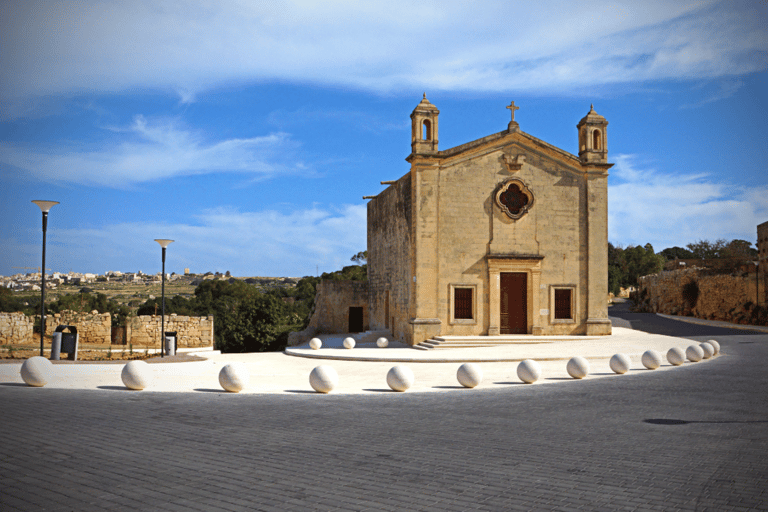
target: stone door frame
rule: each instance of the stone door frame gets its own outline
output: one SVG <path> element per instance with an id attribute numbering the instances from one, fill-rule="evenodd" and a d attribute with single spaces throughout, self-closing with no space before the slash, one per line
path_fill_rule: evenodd
<path id="1" fill-rule="evenodd" d="M 489 321 L 488 336 L 500 336 L 500 273 L 527 273 L 527 334 L 542 335 L 539 312 L 540 304 L 540 295 L 539 291 L 541 279 L 541 263 L 544 256 L 526 255 L 487 255 L 489 287 Z"/>

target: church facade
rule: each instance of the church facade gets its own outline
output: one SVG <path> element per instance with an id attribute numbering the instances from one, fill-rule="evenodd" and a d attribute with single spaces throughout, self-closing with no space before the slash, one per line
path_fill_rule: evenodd
<path id="1" fill-rule="evenodd" d="M 368 328 L 389 330 L 394 337 L 413 345 L 439 335 L 490 336 L 527 334 L 536 335 L 604 335 L 612 333 L 607 311 L 607 174 L 607 120 L 591 109 L 577 125 L 579 155 L 575 156 L 522 131 L 516 121 L 514 101 L 509 107 L 513 117 L 506 130 L 444 151 L 438 148 L 439 111 L 425 96 L 412 113 L 410 171 L 398 180 L 383 183 L 389 186 L 368 202 Z"/>

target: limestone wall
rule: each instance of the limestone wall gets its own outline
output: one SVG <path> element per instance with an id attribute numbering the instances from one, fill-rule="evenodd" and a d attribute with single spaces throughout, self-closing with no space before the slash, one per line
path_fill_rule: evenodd
<path id="1" fill-rule="evenodd" d="M 389 329 L 395 339 L 405 340 L 409 328 L 408 321 L 413 315 L 409 309 L 411 291 L 412 251 L 411 224 L 412 220 L 411 193 L 411 177 L 409 173 L 380 193 L 377 199 L 369 202 L 367 208 L 367 239 L 370 323 L 371 330 Z"/>
<path id="2" fill-rule="evenodd" d="M 112 322 L 110 313 L 105 313 L 101 314 L 94 310 L 89 313 L 81 313 L 70 311 L 63 311 L 60 313 L 46 315 L 46 335 L 50 336 L 59 325 L 71 325 L 76 327 L 79 338 L 79 343 L 85 343 L 108 344 L 111 342 L 111 330 Z"/>
<path id="3" fill-rule="evenodd" d="M 306 338 L 316 333 L 349 333 L 349 307 L 363 307 L 363 330 L 368 330 L 370 323 L 368 315 L 368 281 L 342 281 L 324 280 L 318 283 L 314 310 L 307 329 L 298 333 L 291 333 L 298 335 L 289 337 L 289 345 L 294 345 L 306 342 Z"/>
<path id="4" fill-rule="evenodd" d="M 71 325 L 76 327 L 79 335 L 79 344 L 111 344 L 112 319 L 109 313 L 100 314 L 96 311 L 81 313 L 70 311 L 64 311 L 60 313 L 47 315 L 46 326 L 46 335 L 50 336 L 59 325 Z M 205 347 L 213 346 L 214 332 L 214 317 L 191 317 L 173 314 L 165 316 L 165 332 L 177 331 L 177 348 Z M 139 316 L 129 318 L 125 336 L 125 345 L 131 344 L 135 347 L 160 347 L 161 316 Z M 34 340 L 33 329 L 35 317 L 29 317 L 20 313 L 0 313 L 0 344 L 17 343 L 28 343 Z"/>
<path id="5" fill-rule="evenodd" d="M 14 312 L 12 313 L 0 313 L 0 344 L 30 343 L 33 339 L 33 331 L 34 321 L 33 317 L 27 317 L 23 312 Z"/>
<path id="6" fill-rule="evenodd" d="M 202 317 L 179 316 L 173 314 L 165 316 L 165 332 L 177 331 L 177 348 L 204 347 L 213 346 L 214 316 Z M 130 318 L 128 323 L 126 336 L 129 343 L 136 347 L 159 347 L 161 327 L 161 316 L 142 315 Z"/>
<path id="7" fill-rule="evenodd" d="M 636 298 L 639 308 L 648 312 L 690 316 L 706 319 L 727 321 L 739 323 L 752 323 L 756 320 L 751 317 L 758 291 L 755 272 L 744 275 L 711 275 L 705 269 L 692 268 L 665 272 L 639 278 Z M 698 288 L 698 296 L 694 299 L 691 292 Z"/>

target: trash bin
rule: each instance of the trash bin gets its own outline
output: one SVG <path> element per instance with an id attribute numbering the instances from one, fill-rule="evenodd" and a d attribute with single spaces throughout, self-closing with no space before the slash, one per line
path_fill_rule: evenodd
<path id="1" fill-rule="evenodd" d="M 62 332 L 54 332 L 52 335 L 51 353 L 50 358 L 52 360 L 56 360 L 56 361 L 60 360 L 61 342 L 62 336 Z"/>
<path id="2" fill-rule="evenodd" d="M 177 332 L 165 332 L 165 355 L 171 356 L 176 354 L 176 344 Z"/>
<path id="3" fill-rule="evenodd" d="M 60 325 L 55 329 L 55 333 L 60 333 L 61 337 L 60 352 L 64 352 L 68 354 L 68 360 L 77 360 L 77 356 L 79 335 L 75 326 L 65 325 Z M 69 333 L 64 331 L 69 330 Z"/>

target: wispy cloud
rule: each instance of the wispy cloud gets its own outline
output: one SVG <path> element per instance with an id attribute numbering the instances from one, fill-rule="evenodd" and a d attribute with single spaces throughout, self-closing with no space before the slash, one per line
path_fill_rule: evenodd
<path id="1" fill-rule="evenodd" d="M 754 242 L 756 238 L 756 225 L 768 219 L 768 186 L 746 188 L 715 181 L 708 174 L 688 174 L 680 175 L 662 174 L 649 167 L 638 168 L 637 159 L 634 155 L 619 155 L 613 158 L 616 163 L 609 179 L 609 240 L 624 245 L 643 245 L 650 242 L 657 251 L 672 246 L 682 246 L 701 239 L 738 238 Z"/>
<path id="2" fill-rule="evenodd" d="M 337 208 L 316 204 L 309 208 L 292 210 L 288 214 L 274 210 L 244 211 L 228 208 L 211 209 L 202 212 L 189 223 L 165 224 L 161 222 L 126 222 L 85 229 L 58 229 L 48 234 L 52 268 L 68 271 L 73 263 L 83 270 L 103 272 L 108 270 L 158 272 L 160 248 L 152 239 L 166 236 L 176 241 L 168 247 L 167 271 L 181 273 L 185 267 L 196 273 L 211 271 L 229 271 L 238 276 L 266 276 L 283 275 L 288 272 L 295 276 L 314 275 L 316 271 L 333 271 L 350 264 L 350 257 L 366 247 L 366 205 L 342 205 Z M 29 260 L 33 262 L 40 247 L 29 246 Z"/>
<path id="3" fill-rule="evenodd" d="M 574 2 L 554 0 L 524 4 L 496 1 L 477 3 L 455 1 L 319 2 L 285 0 L 272 2 L 135 1 L 127 3 L 40 1 L 4 2 L 0 8 L 0 98 L 5 100 L 63 94 L 158 89 L 177 92 L 181 102 L 192 102 L 201 91 L 227 84 L 270 80 L 337 85 L 388 93 L 402 88 L 487 91 L 559 91 L 659 79 L 711 78 L 763 70 L 768 66 L 767 10 L 763 2 L 706 0 L 671 3 L 667 0 Z"/>
<path id="4" fill-rule="evenodd" d="M 292 140 L 288 134 L 279 132 L 259 137 L 213 141 L 207 141 L 203 135 L 190 129 L 178 126 L 172 121 L 149 120 L 137 115 L 128 127 L 109 127 L 113 135 L 110 142 L 101 144 L 95 149 L 83 149 L 79 147 L 53 147 L 42 150 L 0 141 L 0 163 L 27 171 L 40 179 L 119 188 L 126 188 L 139 183 L 175 177 L 224 172 L 244 173 L 254 179 L 308 170 L 297 157 L 298 143 Z"/>

